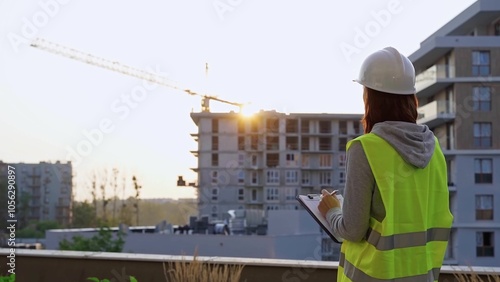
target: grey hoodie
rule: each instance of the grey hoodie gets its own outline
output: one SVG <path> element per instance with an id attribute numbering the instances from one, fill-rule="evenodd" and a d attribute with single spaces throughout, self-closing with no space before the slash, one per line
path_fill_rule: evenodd
<path id="1" fill-rule="evenodd" d="M 385 210 L 370 167 L 362 146 L 360 142 L 354 142 L 347 153 L 346 176 L 346 180 L 344 194 L 343 208 L 334 208 L 327 212 L 326 218 L 331 225 L 333 233 L 338 237 L 346 239 L 350 241 L 357 242 L 365 238 L 369 225 L 369 221 L 370 215 L 381 222 L 385 216 Z M 426 125 L 419 125 L 412 123 L 404 122 L 388 121 L 375 124 L 371 132 L 379 136 L 391 144 L 402 157 L 407 162 L 418 168 L 425 168 L 429 162 L 434 152 L 435 142 L 434 135 Z"/>

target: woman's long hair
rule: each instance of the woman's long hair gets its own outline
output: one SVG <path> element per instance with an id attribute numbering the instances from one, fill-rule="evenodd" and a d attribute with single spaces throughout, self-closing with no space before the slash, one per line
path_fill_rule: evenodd
<path id="1" fill-rule="evenodd" d="M 416 95 L 405 95 L 391 94 L 374 90 L 370 88 L 364 87 L 364 93 L 365 113 L 362 119 L 362 125 L 363 123 L 365 133 L 370 133 L 374 125 L 379 122 L 390 121 L 399 121 L 416 123 L 418 115 L 417 109 L 418 103 Z"/>

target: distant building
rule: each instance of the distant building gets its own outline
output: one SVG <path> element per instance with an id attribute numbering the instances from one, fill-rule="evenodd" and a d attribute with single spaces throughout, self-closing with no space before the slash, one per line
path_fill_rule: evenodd
<path id="1" fill-rule="evenodd" d="M 500 0 L 479 0 L 469 7 L 422 42 L 420 48 L 409 56 L 417 71 L 416 84 L 420 117 L 418 122 L 429 125 L 438 138 L 447 160 L 451 207 L 454 218 L 450 244 L 444 263 L 477 266 L 498 266 L 500 259 L 500 97 Z"/>
<path id="2" fill-rule="evenodd" d="M 24 228 L 29 222 L 46 221 L 55 221 L 61 224 L 66 225 L 71 222 L 72 182 L 72 167 L 71 162 L 65 163 L 58 162 L 54 163 L 41 162 L 37 164 L 15 163 L 4 163 L 0 161 L 0 175 L 6 178 L 8 165 L 15 167 L 16 183 L 16 216 L 18 220 L 18 228 Z"/>
<path id="3" fill-rule="evenodd" d="M 195 254 L 199 256 L 261 258 L 287 259 L 300 260 L 323 260 L 322 236 L 319 226 L 305 210 L 272 210 L 268 216 L 269 224 L 268 235 L 224 235 L 220 234 L 216 235 L 212 232 L 202 234 L 184 233 L 170 224 L 163 223 L 156 226 L 125 226 L 111 228 L 115 234 L 119 230 L 128 234 L 124 237 L 125 243 L 123 249 L 123 253 L 162 254 L 191 256 Z M 70 240 L 76 235 L 88 238 L 94 236 L 99 232 L 97 228 L 83 228 L 81 229 L 68 229 L 46 230 L 45 249 L 54 250 L 59 249 L 59 242 L 64 239 Z"/>

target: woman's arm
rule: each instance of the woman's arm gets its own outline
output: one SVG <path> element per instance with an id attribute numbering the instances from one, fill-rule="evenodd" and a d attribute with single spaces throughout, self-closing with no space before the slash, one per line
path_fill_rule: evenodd
<path id="1" fill-rule="evenodd" d="M 326 218 L 331 225 L 332 231 L 335 235 L 349 241 L 358 242 L 365 238 L 369 225 L 372 197 L 375 184 L 375 180 L 362 146 L 359 141 L 354 141 L 347 152 L 346 179 L 343 205 L 342 209 L 334 208 L 328 211 Z"/>

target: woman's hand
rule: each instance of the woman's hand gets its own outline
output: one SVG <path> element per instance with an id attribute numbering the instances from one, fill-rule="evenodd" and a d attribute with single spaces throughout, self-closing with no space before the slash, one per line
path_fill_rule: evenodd
<path id="1" fill-rule="evenodd" d="M 327 213 L 331 208 L 340 207 L 341 207 L 340 202 L 335 195 L 336 191 L 331 192 L 333 193 L 328 192 L 325 188 L 322 191 L 322 198 L 319 203 L 318 208 L 318 209 L 325 218 Z"/>

